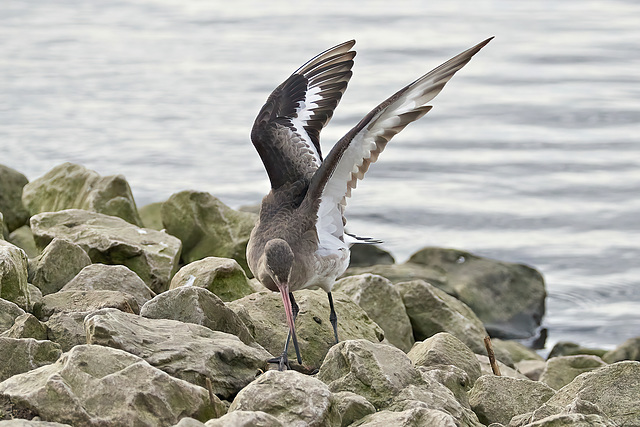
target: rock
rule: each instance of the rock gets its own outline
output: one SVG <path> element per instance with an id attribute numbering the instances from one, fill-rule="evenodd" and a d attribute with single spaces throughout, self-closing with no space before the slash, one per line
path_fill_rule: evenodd
<path id="1" fill-rule="evenodd" d="M 375 427 L 403 426 L 408 427 L 439 426 L 437 427 L 457 427 L 459 425 L 451 415 L 435 409 L 415 408 L 400 412 L 389 411 L 385 410 L 369 415 L 352 425 L 354 427 L 358 426 Z"/>
<path id="2" fill-rule="evenodd" d="M 546 403 L 551 406 L 565 407 L 577 398 L 595 405 L 617 425 L 623 426 L 640 425 L 640 401 L 638 393 L 640 389 L 640 362 L 634 361 L 625 361 L 612 364 L 578 376 L 570 383 L 561 389 Z"/>
<path id="3" fill-rule="evenodd" d="M 142 221 L 142 225 L 144 228 L 148 228 L 156 230 L 161 230 L 165 228 L 162 222 L 161 209 L 164 202 L 156 202 L 145 205 L 138 210 Z"/>
<path id="4" fill-rule="evenodd" d="M 155 297 L 155 293 L 150 289 L 140 277 L 124 265 L 91 264 L 82 269 L 79 273 L 62 288 L 61 291 L 118 291 L 129 295 L 134 298 L 140 308 L 148 301 Z"/>
<path id="5" fill-rule="evenodd" d="M 559 407 L 552 405 L 546 403 L 533 412 L 514 417 L 509 424 L 509 427 L 529 427 L 533 426 L 537 427 L 544 426 L 551 427 L 556 426 L 561 426 L 608 427 L 616 427 L 617 425 L 602 412 L 598 406 L 576 397 L 570 404 L 565 407 Z"/>
<path id="6" fill-rule="evenodd" d="M 58 291 L 77 274 L 85 267 L 91 264 L 91 259 L 81 247 L 64 239 L 54 238 L 44 249 L 41 256 L 37 260 L 32 270 L 33 272 L 32 284 L 39 288 L 44 296 Z"/>
<path id="7" fill-rule="evenodd" d="M 468 375 L 472 386 L 481 374 L 481 369 L 480 364 L 474 353 L 458 339 L 449 333 L 443 332 L 435 335 L 422 342 L 416 343 L 408 354 L 409 359 L 417 366 L 450 365 L 456 366 L 464 370 Z"/>
<path id="8" fill-rule="evenodd" d="M 163 225 L 168 233 L 179 238 L 183 244 L 182 258 L 186 264 L 210 256 L 236 259 L 246 272 L 250 272 L 246 260 L 246 248 L 249 237 L 257 219 L 257 215 L 245 212 L 236 211 L 225 205 L 209 193 L 193 191 L 184 191 L 172 195 L 163 205 L 161 211 Z"/>
<path id="9" fill-rule="evenodd" d="M 10 301 L 5 300 L 0 298 L 0 333 L 4 332 L 10 329 L 14 324 L 16 318 L 25 314 L 25 311 L 16 304 Z"/>
<path id="10" fill-rule="evenodd" d="M 516 363 L 517 363 L 523 360 L 531 360 L 544 361 L 544 358 L 533 350 L 516 341 L 508 340 L 504 340 L 497 338 L 492 338 L 492 344 L 496 357 L 500 359 L 499 354 L 504 353 L 508 354 L 509 359 Z"/>
<path id="11" fill-rule="evenodd" d="M 105 308 L 113 308 L 124 311 L 128 313 L 139 313 L 139 308 L 135 299 L 130 295 L 122 292 L 112 291 L 95 290 L 93 291 L 61 291 L 44 296 L 41 305 L 34 307 L 34 315 L 39 319 L 44 322 L 48 321 L 51 316 L 56 313 L 89 312 Z"/>
<path id="12" fill-rule="evenodd" d="M 346 427 L 368 415 L 376 412 L 375 407 L 364 397 L 354 393 L 346 391 L 335 393 L 334 394 L 337 403 L 338 411 L 341 416 L 341 426 Z"/>
<path id="13" fill-rule="evenodd" d="M 0 358 L 3 362 L 0 366 L 0 383 L 5 380 L 15 375 L 35 369 L 41 366 L 53 363 L 59 358 L 62 353 L 59 345 L 50 341 L 39 341 L 32 338 L 16 339 L 17 338 L 0 337 Z"/>
<path id="14" fill-rule="evenodd" d="M 244 271 L 237 261 L 229 258 L 207 257 L 190 263 L 181 268 L 171 280 L 170 289 L 175 289 L 182 286 L 196 286 L 205 288 L 219 297 L 223 301 L 227 302 L 239 299 L 254 292 Z"/>
<path id="15" fill-rule="evenodd" d="M 482 423 L 487 424 L 495 422 L 507 425 L 512 417 L 532 411 L 538 408 L 553 396 L 555 391 L 544 384 L 526 379 L 517 379 L 504 376 L 484 375 L 477 380 L 469 395 L 469 401 L 472 408 Z"/>
<path id="16" fill-rule="evenodd" d="M 28 257 L 29 258 L 35 258 L 40 255 L 41 251 L 37 247 L 30 228 L 27 224 L 14 230 L 8 237 L 8 241 L 18 247 L 24 250 Z"/>
<path id="17" fill-rule="evenodd" d="M 0 421 L 0 427 L 73 427 L 68 424 L 64 424 L 52 422 L 31 420 L 19 419 Z"/>
<path id="18" fill-rule="evenodd" d="M 402 298 L 397 290 L 389 280 L 381 276 L 366 274 L 347 277 L 336 282 L 332 291 L 345 293 L 368 314 L 370 318 L 382 328 L 388 341 L 405 352 L 409 351 L 414 343 L 412 327 L 404 306 Z"/>
<path id="19" fill-rule="evenodd" d="M 91 313 L 85 319 L 85 330 L 87 334 L 87 342 L 121 349 L 141 357 L 154 366 L 176 377 L 201 386 L 207 386 L 207 377 L 211 380 L 213 393 L 222 398 L 228 399 L 254 379 L 257 371 L 266 367 L 266 360 L 273 356 L 262 349 L 247 346 L 233 335 L 211 330 L 203 326 L 164 319 L 149 319 L 112 309 L 106 309 Z"/>
<path id="20" fill-rule="evenodd" d="M 236 336 L 244 343 L 251 346 L 255 344 L 255 340 L 245 325 L 235 312 L 226 306 L 223 301 L 214 294 L 204 288 L 193 286 L 184 286 L 164 292 L 146 303 L 140 311 L 141 316 L 153 319 L 168 319 L 205 326 L 211 330 L 225 332 Z"/>
<path id="21" fill-rule="evenodd" d="M 423 280 L 435 286 L 451 295 L 455 294 L 454 289 L 447 284 L 446 276 L 443 272 L 431 267 L 426 266 L 413 263 L 405 263 L 403 264 L 386 264 L 361 267 L 351 267 L 347 269 L 344 276 L 349 276 L 365 274 L 372 274 L 379 275 L 388 279 L 394 284 L 402 282 L 417 280 Z"/>
<path id="22" fill-rule="evenodd" d="M 261 411 L 244 411 L 238 410 L 226 414 L 220 418 L 207 421 L 203 426 L 208 427 L 284 427 L 284 424 L 279 421 L 276 417 Z"/>
<path id="23" fill-rule="evenodd" d="M 534 381 L 539 381 L 541 375 L 543 371 L 546 367 L 546 363 L 544 361 L 536 360 L 523 360 L 516 363 L 516 369 L 528 378 Z"/>
<path id="24" fill-rule="evenodd" d="M 205 427 L 205 424 L 195 419 L 188 417 L 186 417 L 181 419 L 180 420 L 177 424 L 176 424 L 172 427 Z"/>
<path id="25" fill-rule="evenodd" d="M 471 389 L 472 384 L 468 374 L 464 370 L 453 365 L 434 365 L 432 366 L 417 366 L 420 372 L 424 383 L 430 385 L 435 382 L 449 389 L 457 401 L 464 407 L 470 409 L 468 398 L 468 393 Z"/>
<path id="26" fill-rule="evenodd" d="M 129 223 L 141 226 L 141 221 L 129 186 L 125 178 L 121 175 L 102 177 L 96 172 L 80 165 L 69 163 L 64 163 L 55 167 L 43 176 L 25 185 L 21 199 L 31 215 L 35 215 L 43 212 L 52 212 L 70 209 L 81 209 L 121 218 Z"/>
<path id="27" fill-rule="evenodd" d="M 16 318 L 12 327 L 0 334 L 1 337 L 16 338 L 32 338 L 38 340 L 47 340 L 47 327 L 34 316 L 29 313 L 24 313 Z"/>
<path id="28" fill-rule="evenodd" d="M 35 286 L 29 283 L 28 282 L 27 288 L 29 295 L 29 302 L 30 304 L 28 310 L 29 312 L 33 312 L 34 307 L 41 305 L 43 297 L 41 291 Z"/>
<path id="29" fill-rule="evenodd" d="M 502 376 L 511 377 L 511 378 L 528 379 L 524 374 L 498 360 L 497 363 L 500 370 Z M 493 373 L 488 356 L 476 354 L 476 357 L 480 363 L 482 375 L 493 375 Z"/>
<path id="30" fill-rule="evenodd" d="M 0 214 L 0 240 L 7 240 L 10 234 L 8 228 L 4 222 L 4 217 L 1 211 Z"/>
<path id="31" fill-rule="evenodd" d="M 614 363 L 620 361 L 627 360 L 640 361 L 640 337 L 636 337 L 634 338 L 630 338 L 613 350 L 606 352 L 602 357 L 603 360 L 608 363 Z"/>
<path id="32" fill-rule="evenodd" d="M 4 218 L 4 222 L 10 232 L 22 226 L 28 221 L 29 213 L 22 203 L 22 197 L 23 187 L 28 183 L 28 179 L 24 175 L 17 171 L 4 165 L 0 165 L 0 211 Z M 0 235 L 2 234 L 0 227 Z"/>
<path id="33" fill-rule="evenodd" d="M 422 377 L 419 370 L 413 365 L 408 357 L 400 349 L 384 344 L 377 344 L 359 338 L 358 340 L 343 341 L 331 348 L 318 372 L 318 379 L 326 383 L 332 392 L 349 391 L 363 396 L 379 410 L 390 404 L 393 398 L 410 385 L 417 385 L 422 383 Z"/>
<path id="34" fill-rule="evenodd" d="M 546 362 L 546 366 L 541 375 L 540 381 L 546 384 L 557 391 L 571 382 L 577 376 L 585 372 L 590 372 L 607 364 L 598 357 L 593 355 L 576 355 L 574 356 L 565 356 L 555 357 Z"/>
<path id="35" fill-rule="evenodd" d="M 590 355 L 594 355 L 602 358 L 607 351 L 602 349 L 597 349 L 584 347 L 576 343 L 563 341 L 560 341 L 555 344 L 549 354 L 548 359 L 555 357 L 562 356 L 567 356 L 583 354 Z"/>
<path id="36" fill-rule="evenodd" d="M 59 344 L 65 353 L 77 345 L 86 344 L 86 334 L 84 328 L 84 319 L 89 312 L 56 312 L 49 317 L 45 324 L 47 328 L 47 335 L 48 339 Z"/>
<path id="37" fill-rule="evenodd" d="M 206 390 L 171 376 L 153 367 L 138 357 L 123 351 L 102 346 L 80 345 L 61 356 L 56 363 L 14 376 L 0 384 L 0 393 L 13 404 L 13 410 L 28 415 L 24 418 L 39 417 L 44 420 L 71 424 L 75 426 L 84 425 L 135 425 L 146 426 L 173 425 L 181 418 L 187 416 L 203 421 L 224 414 L 224 406 L 218 401 L 211 403 Z"/>
<path id="38" fill-rule="evenodd" d="M 303 363 L 306 367 L 315 368 L 320 366 L 330 348 L 335 344 L 333 329 L 328 319 L 330 310 L 327 295 L 324 291 L 301 290 L 295 292 L 296 301 L 300 309 L 296 322 L 296 331 Z M 282 353 L 288 329 L 281 297 L 278 293 L 267 291 L 249 295 L 241 299 L 230 302 L 228 306 L 242 319 L 257 342 L 272 354 L 278 355 Z M 377 343 L 385 337 L 381 328 L 370 319 L 364 311 L 344 294 L 336 293 L 333 297 L 338 320 L 338 334 L 340 340 L 346 340 L 363 338 Z M 289 359 L 292 363 L 297 358 L 292 344 L 289 348 Z"/>
<path id="39" fill-rule="evenodd" d="M 64 238 L 78 245 L 87 252 L 93 263 L 116 264 L 125 265 L 137 274 L 154 292 L 159 293 L 167 289 L 171 278 L 176 271 L 180 253 L 180 241 L 172 236 L 155 230 L 139 228 L 119 218 L 81 210 L 72 209 L 51 213 L 41 213 L 31 218 L 31 226 L 37 246 L 44 247 L 55 237 Z"/>
<path id="40" fill-rule="evenodd" d="M 23 309 L 27 310 L 30 305 L 29 295 L 27 283 L 28 271 L 28 260 L 26 254 L 19 248 L 5 241 L 0 240 L 0 298 L 13 302 Z"/>
<path id="41" fill-rule="evenodd" d="M 598 415 L 568 414 L 560 414 L 548 417 L 534 423 L 526 424 L 527 427 L 616 427 L 616 425 Z M 510 423 L 508 427 L 512 427 Z"/>
<path id="42" fill-rule="evenodd" d="M 275 417 L 283 424 L 289 426 L 340 426 L 341 420 L 336 401 L 329 389 L 324 383 L 312 377 L 288 369 L 282 372 L 274 371 L 268 371 L 241 390 L 235 398 L 229 408 L 229 415 L 238 410 L 247 411 L 262 411 Z"/>
<path id="43" fill-rule="evenodd" d="M 482 323 L 468 306 L 441 290 L 424 281 L 415 281 L 399 283 L 395 285 L 402 297 L 413 328 L 414 336 L 417 341 L 422 341 L 439 332 L 447 332 L 453 335 L 465 344 L 475 353 L 486 354 L 486 350 L 484 346 L 484 338 L 487 334 Z"/>
<path id="44" fill-rule="evenodd" d="M 350 260 L 349 267 L 364 267 L 378 265 L 390 265 L 395 263 L 395 260 L 390 253 L 373 244 L 355 244 L 350 247 Z"/>

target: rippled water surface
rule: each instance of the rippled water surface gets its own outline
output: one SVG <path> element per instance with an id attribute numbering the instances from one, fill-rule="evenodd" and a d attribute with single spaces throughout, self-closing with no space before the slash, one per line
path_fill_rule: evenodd
<path id="1" fill-rule="evenodd" d="M 545 274 L 549 295 L 544 323 L 549 329 L 549 344 L 566 339 L 608 348 L 640 333 L 640 5 L 635 1 L 542 1 L 360 2 L 217 2 L 206 0 L 49 0 L 13 0 L 0 2 L 0 161 L 34 179 L 65 160 L 82 164 L 105 175 L 121 173 L 128 178 L 139 206 L 164 199 L 174 192 L 189 188 L 209 191 L 233 207 L 257 203 L 268 190 L 267 177 L 248 137 L 253 119 L 270 91 L 308 58 L 337 43 L 356 38 L 358 54 L 351 84 L 329 127 L 323 133 L 324 151 L 375 105 L 407 83 L 457 53 L 490 36 L 497 37 L 463 69 L 434 101 L 434 110 L 394 139 L 353 195 L 348 210 L 350 231 L 382 239 L 399 262 L 426 245 L 462 248 L 489 257 L 531 264 Z"/>

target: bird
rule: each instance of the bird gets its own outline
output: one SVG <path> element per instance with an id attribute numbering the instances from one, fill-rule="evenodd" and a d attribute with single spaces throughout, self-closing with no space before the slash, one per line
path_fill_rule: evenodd
<path id="1" fill-rule="evenodd" d="M 368 113 L 334 145 L 327 156 L 323 157 L 320 142 L 320 133 L 330 120 L 350 81 L 356 52 L 352 50 L 356 40 L 344 42 L 322 52 L 302 65 L 272 92 L 256 117 L 251 132 L 251 140 L 262 161 L 270 182 L 270 191 L 262 200 L 258 219 L 247 244 L 247 262 L 252 273 L 264 287 L 281 295 L 289 331 L 281 356 L 268 360 L 282 370 L 291 369 L 288 354 L 289 341 L 293 340 L 297 362 L 303 365 L 295 330 L 295 319 L 299 310 L 292 292 L 304 289 L 322 289 L 327 292 L 330 309 L 329 319 L 333 329 L 335 342 L 339 342 L 336 314 L 331 291 L 336 279 L 346 271 L 350 256 L 350 244 L 377 242 L 373 239 L 359 237 L 345 233 L 345 208 L 352 191 L 392 138 L 409 124 L 425 115 L 432 107 L 427 104 L 438 94 L 453 75 L 490 41 L 491 37 L 445 62 L 399 90 Z"/>

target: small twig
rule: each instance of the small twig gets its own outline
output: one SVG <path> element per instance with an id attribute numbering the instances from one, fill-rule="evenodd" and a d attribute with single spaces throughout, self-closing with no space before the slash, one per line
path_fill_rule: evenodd
<path id="1" fill-rule="evenodd" d="M 208 390 L 210 401 L 211 404 L 214 404 L 215 402 L 214 396 L 212 388 L 212 383 L 209 377 L 206 377 L 205 380 L 207 390 Z"/>
<path id="2" fill-rule="evenodd" d="M 501 373 L 495 357 L 490 337 L 488 336 L 487 335 L 484 339 L 484 343 L 488 354 L 488 356 L 493 373 L 497 376 L 501 376 Z"/>

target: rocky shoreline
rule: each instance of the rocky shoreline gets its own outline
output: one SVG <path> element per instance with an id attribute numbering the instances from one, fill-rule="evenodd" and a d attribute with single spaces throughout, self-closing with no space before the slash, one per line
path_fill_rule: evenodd
<path id="1" fill-rule="evenodd" d="M 388 253 L 371 246 L 353 247 L 352 266 L 333 288 L 341 342 L 334 346 L 328 306 L 323 291 L 300 291 L 295 294 L 301 310 L 296 323 L 304 364 L 282 373 L 265 361 L 280 352 L 287 332 L 281 299 L 250 277 L 244 250 L 257 215 L 249 209 L 233 210 L 208 193 L 184 190 L 165 201 L 138 209 L 124 176 L 104 177 L 79 165 L 64 163 L 31 183 L 16 170 L 0 165 L 0 426 L 280 426 L 581 426 L 640 426 L 640 338 L 631 339 L 611 351 L 584 348 L 574 343 L 557 344 L 546 359 L 521 343 L 545 338 L 540 326 L 544 314 L 546 291 L 542 275 L 529 266 L 492 260 L 454 249 L 426 248 L 417 252 L 405 263 L 398 265 Z M 493 374 L 483 339 L 490 334 L 502 376 Z"/>

